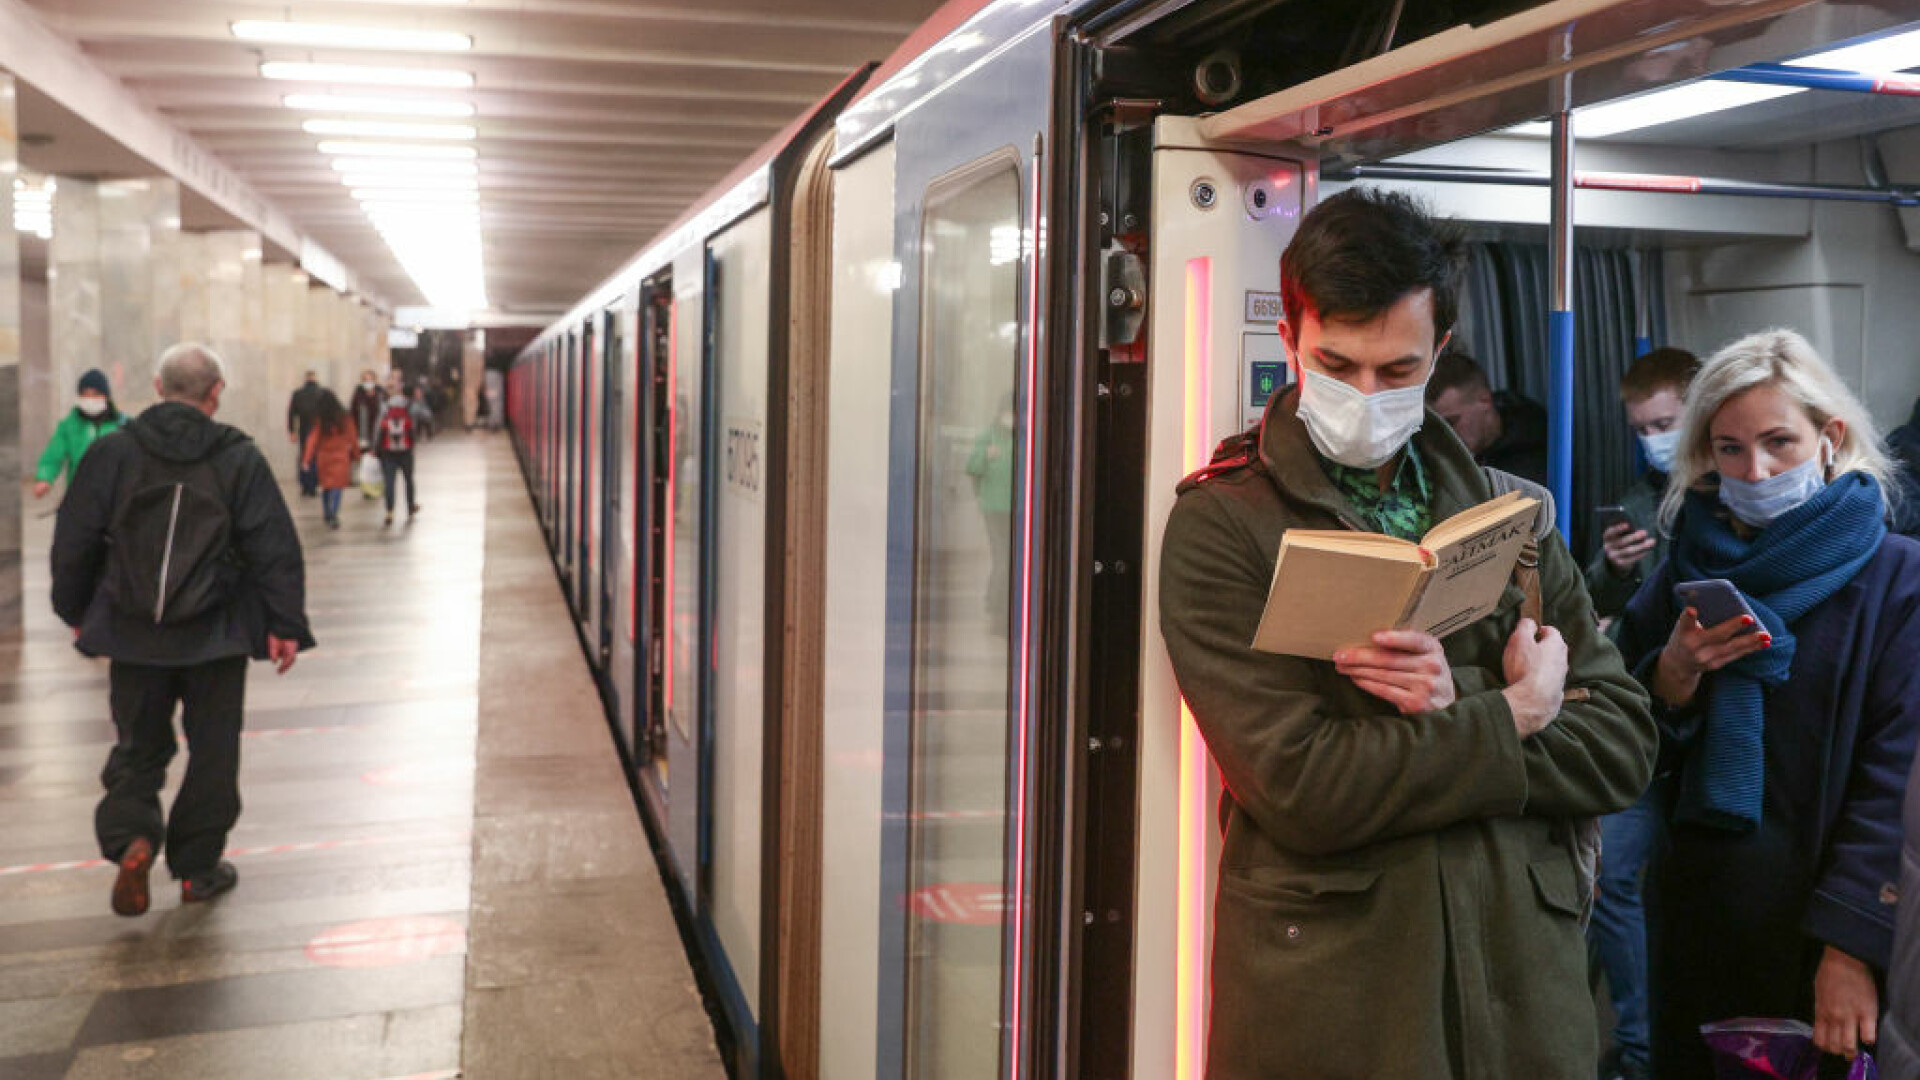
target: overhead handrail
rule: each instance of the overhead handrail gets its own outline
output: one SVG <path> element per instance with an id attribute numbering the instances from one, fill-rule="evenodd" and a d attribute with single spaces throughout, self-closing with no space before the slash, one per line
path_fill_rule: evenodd
<path id="1" fill-rule="evenodd" d="M 1691 195 L 1711 195 L 1887 203 L 1899 207 L 1920 207 L 1920 189 L 1909 187 L 1881 188 L 1851 185 L 1751 181 L 1701 176 L 1576 170 L 1572 186 L 1583 189 Z M 1384 163 L 1349 166 L 1326 175 L 1331 180 L 1382 180 L 1480 184 L 1546 188 L 1552 181 L 1549 173 L 1525 170 L 1476 166 Z"/>
<path id="2" fill-rule="evenodd" d="M 1711 78 L 1719 81 L 1749 83 L 1812 89 L 1897 96 L 1920 96 L 1920 76 L 1901 73 L 1867 73 L 1835 69 L 1792 66 L 1774 63 L 1756 63 L 1714 74 Z"/>

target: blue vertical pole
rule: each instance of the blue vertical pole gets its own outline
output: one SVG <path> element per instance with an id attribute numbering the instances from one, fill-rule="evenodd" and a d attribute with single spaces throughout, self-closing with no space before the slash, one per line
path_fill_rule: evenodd
<path id="1" fill-rule="evenodd" d="M 1548 401 L 1548 485 L 1556 501 L 1557 525 L 1565 542 L 1571 543 L 1574 362 L 1573 286 L 1574 282 L 1573 217 L 1573 137 L 1570 113 L 1563 108 L 1552 116 L 1551 229 L 1551 306 L 1548 319 L 1549 372 Z"/>

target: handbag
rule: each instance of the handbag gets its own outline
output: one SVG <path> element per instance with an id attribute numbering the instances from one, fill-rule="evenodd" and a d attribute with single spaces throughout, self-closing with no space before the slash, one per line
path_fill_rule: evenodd
<path id="1" fill-rule="evenodd" d="M 384 493 L 383 474 L 378 461 L 373 454 L 363 454 L 360 460 L 358 478 L 359 485 L 365 494 L 371 497 L 377 497 Z"/>

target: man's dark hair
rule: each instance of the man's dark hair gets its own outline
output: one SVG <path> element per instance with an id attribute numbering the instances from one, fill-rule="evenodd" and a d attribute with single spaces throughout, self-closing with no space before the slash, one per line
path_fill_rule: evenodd
<path id="1" fill-rule="evenodd" d="M 1449 347 L 1437 360 L 1426 387 L 1425 396 L 1427 402 L 1432 403 L 1449 390 L 1458 390 L 1464 393 L 1473 393 L 1482 390 L 1490 390 L 1490 384 L 1484 370 L 1474 358 L 1463 350 Z"/>
<path id="2" fill-rule="evenodd" d="M 1702 365 L 1701 360 L 1691 352 L 1674 347 L 1661 347 L 1635 358 L 1620 380 L 1621 397 L 1628 402 L 1644 401 L 1665 389 L 1670 389 L 1683 401 L 1692 381 Z"/>
<path id="3" fill-rule="evenodd" d="M 1412 291 L 1425 288 L 1432 291 L 1435 343 L 1453 326 L 1458 311 L 1458 280 L 1467 256 L 1463 229 L 1450 219 L 1436 218 L 1419 200 L 1402 193 L 1357 185 L 1326 200 L 1307 213 L 1280 259 L 1282 302 L 1287 319 L 1297 330 L 1308 309 L 1324 320 L 1370 321 Z"/>

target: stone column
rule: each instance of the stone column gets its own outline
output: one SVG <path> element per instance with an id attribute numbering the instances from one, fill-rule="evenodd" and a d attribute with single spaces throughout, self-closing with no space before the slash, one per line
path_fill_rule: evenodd
<path id="1" fill-rule="evenodd" d="M 264 296 L 261 239 L 252 230 L 223 230 L 205 233 L 208 342 L 221 356 L 227 367 L 227 385 L 222 397 L 220 419 L 252 436 L 263 447 L 285 442 L 284 411 L 277 410 L 268 366 L 264 321 Z M 269 460 L 281 464 L 270 451 Z"/>
<path id="2" fill-rule="evenodd" d="M 48 247 L 49 325 L 49 362 L 44 382 L 37 388 L 44 397 L 33 403 L 45 416 L 50 427 L 72 407 L 78 378 L 87 370 L 100 365 L 104 300 L 100 256 L 100 184 L 59 176 L 53 206 L 53 234 Z"/>
<path id="3" fill-rule="evenodd" d="M 50 362 L 43 378 L 33 379 L 33 400 L 53 419 L 71 409 L 78 378 L 95 367 L 107 373 L 117 405 L 134 414 L 156 400 L 152 385 L 157 355 L 181 337 L 178 278 L 179 188 L 172 179 L 146 179 L 97 183 L 60 177 L 54 204 L 54 235 L 49 248 L 50 326 Z"/>
<path id="4" fill-rule="evenodd" d="M 21 537 L 22 455 L 19 424 L 20 309 L 19 300 L 21 273 L 17 236 L 13 228 L 12 178 L 18 173 L 15 85 L 11 77 L 0 73 L 0 470 L 11 482 L 0 486 L 0 639 L 19 638 L 22 627 Z"/>
<path id="5" fill-rule="evenodd" d="M 461 403 L 462 418 L 466 424 L 473 424 L 476 418 L 478 395 L 484 384 L 485 352 L 485 331 L 475 330 L 465 335 L 463 339 Z"/>

